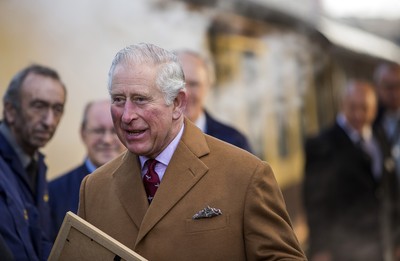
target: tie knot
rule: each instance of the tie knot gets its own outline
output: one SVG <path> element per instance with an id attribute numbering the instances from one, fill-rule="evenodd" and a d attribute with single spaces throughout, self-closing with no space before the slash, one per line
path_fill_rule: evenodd
<path id="1" fill-rule="evenodd" d="M 155 169 L 155 167 L 158 162 L 157 160 L 153 159 L 148 159 L 146 162 L 146 163 L 148 167 L 148 169 L 150 169 L 154 171 Z"/>

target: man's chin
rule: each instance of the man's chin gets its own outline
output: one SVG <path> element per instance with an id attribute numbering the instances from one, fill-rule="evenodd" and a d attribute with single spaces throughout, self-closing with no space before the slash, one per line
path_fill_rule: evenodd
<path id="1" fill-rule="evenodd" d="M 33 140 L 32 139 L 31 146 L 35 148 L 36 151 L 37 149 L 45 147 L 48 143 L 50 139 L 36 138 L 37 139 Z"/>
<path id="2" fill-rule="evenodd" d="M 42 144 L 42 146 L 46 145 L 51 139 L 53 135 L 47 134 L 41 134 L 39 135 L 35 135 L 34 140 L 36 143 L 41 144 Z"/>

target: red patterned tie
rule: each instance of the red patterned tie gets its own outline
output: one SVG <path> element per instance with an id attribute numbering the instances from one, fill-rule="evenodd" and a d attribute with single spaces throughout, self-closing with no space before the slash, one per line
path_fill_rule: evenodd
<path id="1" fill-rule="evenodd" d="M 155 194 L 157 189 L 158 189 L 160 182 L 158 174 L 155 171 L 155 166 L 158 162 L 158 161 L 154 159 L 150 159 L 146 161 L 146 163 L 148 167 L 147 173 L 143 176 L 143 181 L 144 185 L 148 198 L 150 204 L 153 199 Z"/>

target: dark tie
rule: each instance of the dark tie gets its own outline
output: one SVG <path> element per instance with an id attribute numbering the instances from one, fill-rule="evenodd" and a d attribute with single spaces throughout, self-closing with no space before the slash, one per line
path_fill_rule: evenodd
<path id="1" fill-rule="evenodd" d="M 158 161 L 154 159 L 150 159 L 146 161 L 146 163 L 148 167 L 147 173 L 143 176 L 143 181 L 144 185 L 147 195 L 149 203 L 153 200 L 155 194 L 157 189 L 158 189 L 160 182 L 158 174 L 155 171 L 155 167 L 158 162 Z"/>

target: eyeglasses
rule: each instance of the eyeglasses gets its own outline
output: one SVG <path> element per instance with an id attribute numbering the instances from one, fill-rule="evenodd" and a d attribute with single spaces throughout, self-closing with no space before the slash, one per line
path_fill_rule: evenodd
<path id="1" fill-rule="evenodd" d="M 114 128 L 110 129 L 99 128 L 95 128 L 93 129 L 87 129 L 86 131 L 91 135 L 98 138 L 103 137 L 104 137 L 106 133 L 112 134 L 110 135 L 117 137 L 116 132 Z"/>

